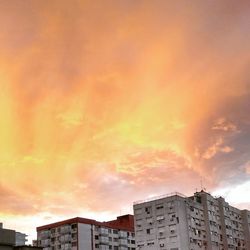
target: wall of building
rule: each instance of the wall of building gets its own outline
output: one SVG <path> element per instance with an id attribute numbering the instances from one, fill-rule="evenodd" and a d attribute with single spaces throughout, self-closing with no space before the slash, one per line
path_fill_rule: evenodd
<path id="1" fill-rule="evenodd" d="M 1 245 L 0 243 L 0 250 L 13 250 L 13 247 L 11 246 Z"/>
<path id="2" fill-rule="evenodd" d="M 183 213 L 185 211 L 188 223 L 188 239 L 185 241 L 187 242 L 186 246 L 189 246 L 190 249 L 197 250 L 203 250 L 207 249 L 207 242 L 206 231 L 204 213 L 204 209 L 202 205 L 198 202 L 195 201 L 197 200 L 189 199 L 185 199 L 185 209 L 182 209 Z"/>
<path id="3" fill-rule="evenodd" d="M 34 249 L 33 247 L 27 246 L 27 249 L 26 246 L 25 246 L 19 248 L 15 246 L 16 244 L 16 240 L 17 238 L 21 240 L 20 243 L 23 245 L 25 244 L 25 241 L 26 235 L 21 233 L 16 233 L 14 230 L 4 229 L 2 223 L 0 223 L 0 250 L 27 250 Z M 35 250 L 40 250 L 43 248 L 37 248 Z M 19 236 L 20 236 L 20 238 L 16 237 Z M 24 241 L 22 241 L 23 240 L 24 238 Z"/>
<path id="4" fill-rule="evenodd" d="M 78 249 L 85 250 L 92 250 L 93 248 L 92 230 L 92 226 L 87 224 L 78 223 Z"/>
<path id="5" fill-rule="evenodd" d="M 196 193 L 191 197 L 186 197 L 175 195 L 148 201 L 136 203 L 134 206 L 136 242 L 138 249 L 145 250 L 234 250 L 250 250 L 250 211 L 244 212 L 236 208 L 231 206 L 222 198 L 217 198 L 212 196 L 208 193 L 202 191 Z M 162 221 L 160 226 L 159 220 Z"/>
<path id="6" fill-rule="evenodd" d="M 116 220 L 104 222 L 100 222 L 90 219 L 76 217 L 71 219 L 43 226 L 37 228 L 37 244 L 45 250 L 49 250 L 53 249 L 58 250 L 96 250 L 94 249 L 103 250 L 135 250 L 135 240 L 133 226 L 133 215 L 125 215 L 123 216 L 119 216 Z"/>
<path id="7" fill-rule="evenodd" d="M 26 234 L 18 232 L 16 232 L 16 236 L 15 245 L 18 246 L 24 246 L 26 244 L 27 240 L 26 238 L 27 236 Z"/>
<path id="8" fill-rule="evenodd" d="M 112 249 L 113 250 L 117 249 L 120 250 L 135 250 L 135 239 L 134 234 L 135 233 L 124 230 L 110 228 L 97 225 L 93 226 L 93 249 L 106 250 Z"/>
<path id="9" fill-rule="evenodd" d="M 15 245 L 15 231 L 13 230 L 6 229 L 0 228 L 0 245 Z"/>
<path id="10" fill-rule="evenodd" d="M 198 192 L 200 193 L 195 193 L 195 198 L 200 197 L 201 203 L 204 209 L 204 216 L 206 228 L 207 248 L 209 250 L 223 250 L 226 243 L 224 236 L 224 232 L 223 230 L 225 222 L 224 219 L 223 214 L 221 211 L 221 207 L 218 200 L 213 197 L 209 194 L 205 192 Z"/>
<path id="11" fill-rule="evenodd" d="M 244 233 L 246 241 L 246 248 L 249 249 L 250 249 L 250 211 L 244 210 L 242 212 L 243 221 Z"/>
<path id="12" fill-rule="evenodd" d="M 138 204 L 134 205 L 135 221 L 135 227 L 136 241 L 138 249 L 148 250 L 167 249 L 177 249 L 188 250 L 188 239 L 189 241 L 188 232 L 188 224 L 187 220 L 186 211 L 185 199 L 181 197 L 177 196 L 173 196 Z"/>
<path id="13" fill-rule="evenodd" d="M 15 250 L 43 250 L 41 249 L 43 248 L 34 246 L 30 246 L 26 245 L 28 246 L 16 246 L 12 249 Z"/>

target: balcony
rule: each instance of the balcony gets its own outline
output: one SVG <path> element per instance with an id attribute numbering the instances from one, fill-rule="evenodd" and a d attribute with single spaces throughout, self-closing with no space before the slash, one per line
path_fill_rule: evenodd
<path id="1" fill-rule="evenodd" d="M 62 226 L 60 230 L 61 234 L 66 234 L 71 232 L 71 227 L 68 225 L 64 226 Z"/>
<path id="2" fill-rule="evenodd" d="M 41 239 L 45 239 L 50 238 L 50 232 L 48 231 L 42 231 L 39 235 L 39 236 Z"/>
<path id="3" fill-rule="evenodd" d="M 102 236 L 100 237 L 99 238 L 100 244 L 108 245 L 109 243 L 109 238 L 107 237 Z"/>
<path id="4" fill-rule="evenodd" d="M 44 247 L 48 247 L 50 244 L 50 240 L 48 239 L 44 240 L 41 241 L 41 246 Z"/>
<path id="5" fill-rule="evenodd" d="M 124 239 L 128 238 L 127 237 L 127 232 L 124 231 L 120 231 L 119 234 L 119 238 Z"/>
<path id="6" fill-rule="evenodd" d="M 71 242 L 72 237 L 71 236 L 70 234 L 65 234 L 67 235 L 62 235 L 60 238 L 60 242 L 62 243 Z"/>
<path id="7" fill-rule="evenodd" d="M 72 224 L 71 227 L 71 231 L 72 233 L 77 232 L 77 224 Z"/>
<path id="8" fill-rule="evenodd" d="M 127 239 L 120 239 L 120 242 L 119 242 L 121 246 L 128 246 L 128 242 Z"/>
<path id="9" fill-rule="evenodd" d="M 107 228 L 100 228 L 99 231 L 100 235 L 105 235 L 106 237 L 109 233 Z"/>

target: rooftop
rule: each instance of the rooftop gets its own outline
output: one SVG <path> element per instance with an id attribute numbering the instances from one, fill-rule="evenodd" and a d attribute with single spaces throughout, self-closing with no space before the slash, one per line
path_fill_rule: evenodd
<path id="1" fill-rule="evenodd" d="M 40 231 L 47 230 L 61 226 L 69 224 L 79 223 L 93 225 L 106 227 L 114 229 L 117 229 L 129 231 L 134 231 L 134 219 L 133 215 L 131 215 L 127 214 L 127 215 L 120 216 L 115 220 L 105 222 L 101 222 L 91 219 L 84 218 L 78 217 L 73 218 L 50 224 L 38 227 L 37 228 L 37 232 Z"/>
<path id="2" fill-rule="evenodd" d="M 176 196 L 183 198 L 187 198 L 186 196 L 178 192 L 171 192 L 173 193 L 163 194 L 165 195 L 151 197 L 147 199 L 137 201 L 132 204 L 137 205 L 143 203 L 152 201 L 162 199 L 169 197 Z"/>

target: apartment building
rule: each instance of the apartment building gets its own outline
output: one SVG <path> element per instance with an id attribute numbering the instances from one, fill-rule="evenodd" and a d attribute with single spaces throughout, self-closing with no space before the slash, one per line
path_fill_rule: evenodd
<path id="1" fill-rule="evenodd" d="M 42 248 L 26 245 L 25 244 L 27 235 L 22 233 L 17 232 L 14 230 L 7 229 L 3 228 L 3 224 L 1 222 L 0 224 L 0 250 L 42 250 Z M 16 238 L 19 237 L 18 239 Z"/>
<path id="2" fill-rule="evenodd" d="M 24 233 L 19 232 L 15 232 L 15 240 L 16 238 L 15 243 L 15 245 L 18 246 L 23 246 L 25 245 L 27 241 L 27 236 L 29 236 Z"/>
<path id="3" fill-rule="evenodd" d="M 106 250 L 135 250 L 134 218 L 132 215 L 118 216 L 116 220 L 105 222 L 99 222 L 95 220 L 80 218 L 79 217 L 43 226 L 37 228 L 37 240 L 38 246 L 42 246 L 44 250 Z"/>
<path id="4" fill-rule="evenodd" d="M 3 228 L 3 223 L 0 223 L 0 250 L 12 250 L 12 248 L 15 244 L 15 231 L 13 230 Z"/>
<path id="5" fill-rule="evenodd" d="M 219 201 L 212 196 L 207 193 L 203 192 L 195 193 L 193 197 L 189 197 L 198 203 L 202 205 L 204 213 L 204 219 L 206 234 L 206 240 L 207 248 L 203 248 L 206 249 L 216 249 L 223 250 L 224 248 L 224 244 L 222 234 L 223 234 L 221 225 L 223 222 L 220 211 Z"/>
<path id="6" fill-rule="evenodd" d="M 246 248 L 249 249 L 250 249 L 250 211 L 246 210 L 243 210 L 242 213 L 243 222 L 244 232 L 245 237 L 246 241 Z"/>
<path id="7" fill-rule="evenodd" d="M 179 193 L 175 193 L 168 195 L 134 203 L 135 225 L 135 232 L 137 249 L 148 250 L 155 250 L 159 249 L 164 250 L 226 250 L 232 249 L 237 250 L 250 250 L 249 243 L 249 231 L 250 213 L 246 210 L 242 211 L 229 205 L 222 197 L 216 198 L 202 190 L 201 192 L 196 192 L 192 197 L 187 197 Z"/>

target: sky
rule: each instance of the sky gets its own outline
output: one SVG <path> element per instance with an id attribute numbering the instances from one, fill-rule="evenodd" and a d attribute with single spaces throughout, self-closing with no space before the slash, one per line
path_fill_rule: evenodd
<path id="1" fill-rule="evenodd" d="M 229 0 L 181 1 L 149 0 L 88 0 L 22 0 L 0 0 L 0 201 L 0 219 L 6 228 L 12 228 L 29 234 L 30 239 L 36 237 L 35 228 L 58 220 L 79 216 L 101 220 L 113 219 L 121 214 L 131 213 L 133 201 L 177 191 L 188 196 L 203 188 L 215 195 L 221 195 L 235 207 L 250 209 L 250 56 L 250 2 L 246 0 L 237 1 Z"/>

